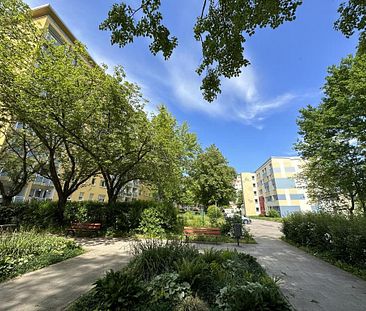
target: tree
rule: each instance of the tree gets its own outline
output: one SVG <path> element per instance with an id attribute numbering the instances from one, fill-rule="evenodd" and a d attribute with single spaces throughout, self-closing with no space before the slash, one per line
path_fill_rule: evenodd
<path id="1" fill-rule="evenodd" d="M 100 68 L 91 66 L 84 48 L 80 44 L 76 44 L 72 47 L 65 45 L 57 46 L 54 42 L 47 40 L 43 36 L 38 39 L 37 47 L 29 57 L 34 60 L 32 65 L 19 72 L 12 71 L 12 59 L 5 65 L 1 62 L 4 69 L 8 65 L 9 70 L 2 71 L 10 78 L 3 77 L 5 81 L 12 81 L 2 94 L 1 101 L 2 108 L 10 113 L 10 120 L 16 120 L 27 126 L 42 144 L 43 152 L 47 154 L 48 162 L 40 173 L 44 176 L 52 180 L 58 196 L 58 205 L 59 221 L 63 222 L 63 212 L 68 197 L 82 184 L 97 172 L 97 168 L 91 160 L 90 156 L 69 139 L 68 133 L 83 126 L 87 117 L 84 110 L 85 102 L 96 100 L 94 90 L 98 88 L 100 78 L 104 73 Z M 41 159 L 33 154 L 34 158 L 41 164 Z"/>
<path id="2" fill-rule="evenodd" d="M 25 126 L 18 123 L 16 128 L 15 124 L 3 123 L 0 122 L 0 137 L 3 136 L 3 142 L 0 146 L 0 171 L 5 175 L 3 179 L 0 179 L 0 192 L 4 205 L 10 205 L 14 196 L 20 193 L 26 184 L 33 178 L 35 173 L 39 172 L 45 164 L 45 157 L 39 154 L 40 148 L 40 144 L 35 135 Z M 40 161 L 36 161 L 34 155 L 37 154 L 37 156 Z"/>
<path id="3" fill-rule="evenodd" d="M 165 106 L 159 107 L 159 114 L 152 119 L 153 129 L 153 138 L 154 151 L 152 155 L 150 167 L 152 177 L 150 180 L 156 186 L 158 198 L 163 200 L 177 203 L 181 203 L 182 198 L 185 190 L 188 190 L 186 186 L 187 176 L 189 169 L 201 148 L 198 144 L 196 134 L 190 133 L 188 125 L 184 122 L 180 127 L 175 118 L 170 114 Z"/>
<path id="4" fill-rule="evenodd" d="M 203 0 L 201 14 L 197 18 L 194 28 L 194 38 L 202 44 L 202 60 L 196 71 L 200 75 L 204 74 L 201 87 L 204 98 L 211 103 L 220 92 L 220 81 L 221 77 L 231 78 L 239 75 L 242 68 L 249 65 L 249 61 L 244 56 L 244 44 L 247 38 L 255 34 L 257 28 L 271 27 L 276 28 L 286 21 L 291 21 L 295 19 L 296 10 L 301 4 L 302 0 L 260 0 L 256 1 L 244 0 L 227 0 L 223 1 Z M 100 29 L 111 31 L 111 44 L 117 44 L 121 47 L 133 42 L 135 37 L 149 37 L 153 40 L 149 47 L 154 55 L 161 51 L 165 59 L 169 58 L 178 43 L 178 39 L 170 33 L 169 29 L 163 24 L 163 16 L 160 8 L 161 0 L 141 0 L 135 8 L 123 2 L 113 5 L 106 20 L 100 25 Z M 365 31 L 366 24 L 366 5 L 364 0 L 349 0 L 340 5 L 338 10 L 340 16 L 334 27 L 342 32 L 347 36 L 352 35 L 355 30 Z"/>
<path id="5" fill-rule="evenodd" d="M 206 207 L 213 204 L 218 205 L 225 205 L 235 198 L 235 190 L 233 184 L 236 174 L 235 169 L 229 166 L 227 161 L 215 145 L 210 145 L 205 151 L 198 155 L 197 159 L 192 166 L 192 170 L 189 175 L 195 180 L 197 184 L 196 195 L 198 202 L 202 204 Z"/>
<path id="6" fill-rule="evenodd" d="M 301 115 L 297 122 L 300 128 L 299 133 L 302 137 L 295 147 L 306 160 L 304 173 L 309 181 L 309 193 L 315 201 L 347 201 L 349 213 L 352 215 L 357 204 L 362 207 L 366 216 L 366 195 L 366 136 L 365 132 L 366 124 L 365 88 L 366 72 L 366 54 L 359 53 L 354 57 L 350 56 L 342 60 L 339 66 L 332 66 L 329 70 L 329 75 L 323 88 L 325 95 L 320 105 L 315 108 L 311 106 L 301 110 Z"/>

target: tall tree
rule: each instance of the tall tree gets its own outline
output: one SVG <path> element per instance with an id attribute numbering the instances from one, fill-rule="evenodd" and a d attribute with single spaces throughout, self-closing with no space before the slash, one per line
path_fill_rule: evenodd
<path id="1" fill-rule="evenodd" d="M 221 0 L 217 1 L 211 0 L 202 0 L 202 8 L 194 26 L 194 38 L 201 43 L 202 51 L 202 59 L 196 71 L 200 75 L 204 75 L 201 87 L 205 99 L 212 102 L 220 92 L 221 77 L 231 78 L 237 76 L 241 73 L 242 68 L 249 65 L 249 60 L 244 57 L 244 44 L 247 38 L 255 34 L 256 29 L 267 27 L 276 28 L 286 21 L 291 21 L 295 19 L 296 9 L 302 4 L 302 0 Z M 135 37 L 148 37 L 153 40 L 149 47 L 154 55 L 161 51 L 166 60 L 170 57 L 174 49 L 178 45 L 178 40 L 163 23 L 163 15 L 161 9 L 161 0 L 140 0 L 136 6 L 127 5 L 127 0 L 113 5 L 106 20 L 100 25 L 100 29 L 111 31 L 111 44 L 117 44 L 121 47 L 133 42 Z M 340 16 L 335 24 L 335 28 L 342 31 L 346 36 L 352 35 L 355 30 L 365 31 L 366 25 L 366 4 L 364 0 L 348 0 L 341 4 L 338 10 Z"/>
<path id="2" fill-rule="evenodd" d="M 152 162 L 150 163 L 151 181 L 155 186 L 157 190 L 158 197 L 163 200 L 179 203 L 184 185 L 184 180 L 193 161 L 200 150 L 195 134 L 189 132 L 188 124 L 184 123 L 179 127 L 176 119 L 170 114 L 165 106 L 160 106 L 158 114 L 152 119 L 153 131 L 153 142 L 154 150 L 151 154 L 151 158 Z"/>
<path id="3" fill-rule="evenodd" d="M 301 115 L 298 121 L 301 138 L 296 147 L 300 154 L 306 159 L 305 172 L 313 189 L 309 192 L 314 195 L 314 200 L 326 200 L 332 192 L 331 200 L 347 198 L 350 214 L 353 214 L 356 204 L 360 205 L 366 215 L 365 201 L 366 195 L 366 135 L 365 131 L 366 125 L 365 89 L 366 73 L 366 54 L 359 53 L 354 57 L 350 56 L 342 60 L 340 65 L 330 67 L 328 76 L 324 88 L 325 95 L 320 105 L 316 108 L 311 106 L 301 110 Z"/>
<path id="4" fill-rule="evenodd" d="M 97 168 L 91 160 L 90 156 L 69 139 L 67 132 L 83 127 L 86 116 L 84 112 L 85 102 L 96 100 L 94 91 L 99 85 L 98 78 L 103 77 L 104 73 L 100 68 L 91 66 L 88 60 L 88 56 L 82 45 L 76 44 L 72 47 L 65 45 L 59 46 L 54 42 L 46 40 L 45 36 L 40 36 L 37 41 L 38 46 L 29 57 L 34 60 L 32 66 L 15 74 L 12 70 L 3 70 L 9 76 L 10 86 L 2 95 L 1 101 L 2 107 L 8 111 L 12 120 L 16 120 L 26 125 L 35 135 L 42 144 L 43 152 L 47 154 L 48 162 L 41 174 L 52 180 L 58 196 L 59 220 L 63 222 L 63 211 L 68 198 L 80 185 L 97 172 Z M 12 59 L 9 59 L 8 68 L 12 69 Z M 34 155 L 35 159 L 41 161 L 38 157 Z"/>
<path id="5" fill-rule="evenodd" d="M 193 165 L 190 175 L 197 183 L 196 195 L 198 202 L 206 206 L 213 204 L 218 205 L 226 205 L 235 198 L 235 190 L 233 184 L 236 174 L 235 169 L 229 166 L 227 161 L 215 145 L 211 145 L 203 152 L 199 154 Z"/>

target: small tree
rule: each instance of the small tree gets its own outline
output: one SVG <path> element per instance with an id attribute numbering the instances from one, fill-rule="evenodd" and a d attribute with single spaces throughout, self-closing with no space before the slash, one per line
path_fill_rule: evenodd
<path id="1" fill-rule="evenodd" d="M 213 205 L 211 206 L 209 206 L 207 210 L 207 215 L 210 221 L 211 225 L 216 226 L 218 225 L 218 220 L 223 217 L 223 215 L 221 211 L 217 206 Z"/>

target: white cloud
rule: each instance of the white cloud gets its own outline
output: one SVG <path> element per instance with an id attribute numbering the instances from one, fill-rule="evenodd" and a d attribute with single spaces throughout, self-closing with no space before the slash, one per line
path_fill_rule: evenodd
<path id="1" fill-rule="evenodd" d="M 239 77 L 228 79 L 223 79 L 221 87 L 222 92 L 214 103 L 209 103 L 203 100 L 200 88 L 201 78 L 194 72 L 198 63 L 191 55 L 198 55 L 193 53 L 189 56 L 176 51 L 169 62 L 164 63 L 168 78 L 163 79 L 168 84 L 176 99 L 176 103 L 190 110 L 196 110 L 211 116 L 222 118 L 228 120 L 236 120 L 255 127 L 258 129 L 263 129 L 263 120 L 270 114 L 288 104 L 298 96 L 289 92 L 280 95 L 274 98 L 267 99 L 262 96 L 258 89 L 258 80 L 253 67 L 249 67 L 243 68 L 242 73 Z"/>

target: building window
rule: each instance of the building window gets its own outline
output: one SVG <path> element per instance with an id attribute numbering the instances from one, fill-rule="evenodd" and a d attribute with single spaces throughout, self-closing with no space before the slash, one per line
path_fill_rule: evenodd
<path id="1" fill-rule="evenodd" d="M 100 183 L 100 187 L 101 187 L 105 188 L 106 186 L 105 180 L 101 180 Z"/>
<path id="2" fill-rule="evenodd" d="M 95 186 L 95 181 L 96 181 L 95 177 L 93 177 L 91 182 L 93 186 L 94 184 Z"/>
<path id="3" fill-rule="evenodd" d="M 94 193 L 90 193 L 89 196 L 89 201 L 92 201 L 94 196 Z"/>
<path id="4" fill-rule="evenodd" d="M 84 196 L 84 192 L 80 192 L 79 195 L 79 196 L 78 200 L 81 201 L 82 201 Z"/>
<path id="5" fill-rule="evenodd" d="M 257 184 L 253 183 L 253 187 L 256 187 L 256 185 Z"/>
<path id="6" fill-rule="evenodd" d="M 104 202 L 105 198 L 105 195 L 98 195 L 98 202 Z"/>
<path id="7" fill-rule="evenodd" d="M 255 199 L 255 203 L 258 203 L 258 199 Z"/>
<path id="8" fill-rule="evenodd" d="M 254 191 L 254 195 L 257 195 L 257 191 Z"/>

